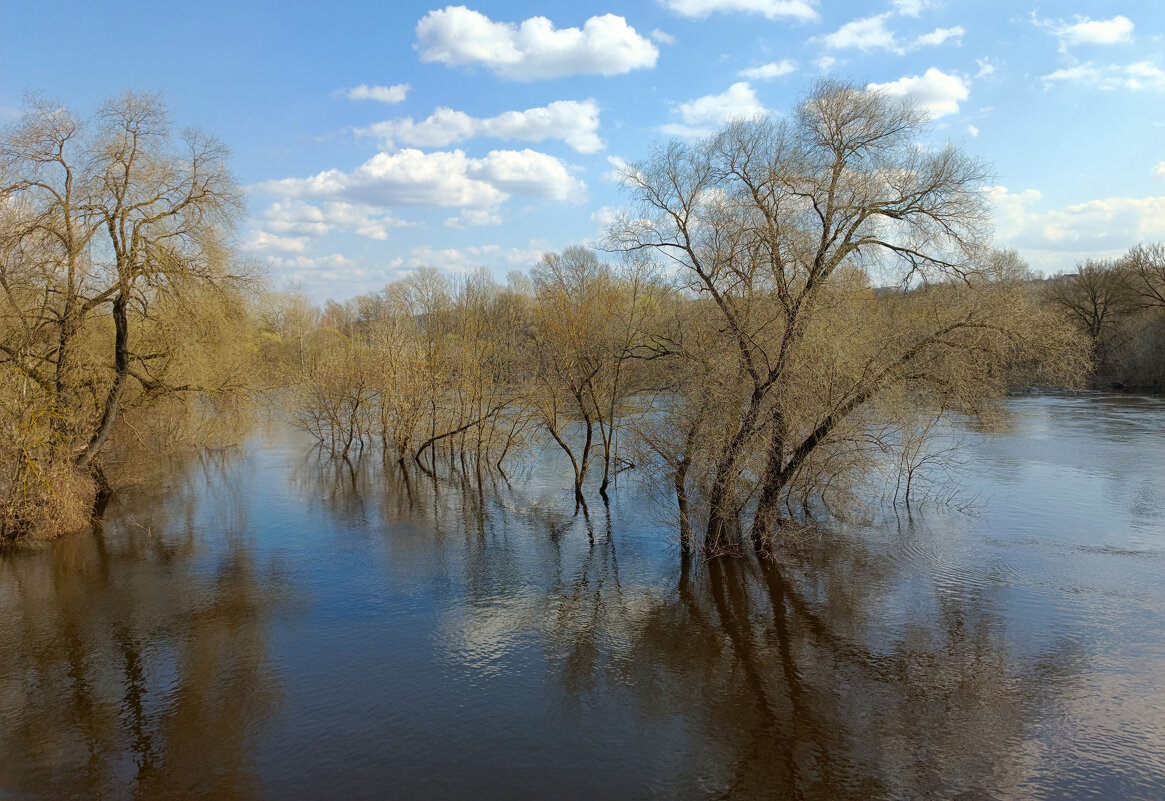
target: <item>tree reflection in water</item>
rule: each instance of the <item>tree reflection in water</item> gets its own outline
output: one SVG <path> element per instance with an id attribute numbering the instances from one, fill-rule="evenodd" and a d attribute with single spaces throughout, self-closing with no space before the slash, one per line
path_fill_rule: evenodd
<path id="1" fill-rule="evenodd" d="M 779 566 L 743 559 L 696 563 L 671 552 L 679 578 L 671 589 L 644 582 L 641 573 L 623 581 L 611 507 L 581 508 L 522 492 L 495 475 L 447 473 L 368 482 L 364 465 L 343 468 L 326 506 L 345 527 L 360 523 L 353 513 L 376 503 L 387 538 L 403 519 L 431 533 L 433 552 L 464 570 L 462 636 L 509 642 L 541 639 L 547 666 L 556 678 L 561 710 L 577 710 L 581 704 L 612 711 L 629 699 L 640 719 L 657 722 L 662 738 L 682 730 L 683 768 L 665 782 L 674 797 L 866 799 L 952 797 L 968 798 L 1022 797 L 1031 771 L 1033 729 L 1080 670 L 1083 656 L 1067 639 L 1034 656 L 1013 652 L 999 606 L 988 585 L 931 587 L 938 614 L 901 610 L 887 623 L 883 613 L 903 581 L 893 558 L 863 548 L 855 538 L 820 538 L 790 552 Z M 482 670 L 482 654 L 501 647 L 479 642 L 459 649 L 468 665 Z M 414 562 L 422 559 L 394 542 L 393 559 Z M 512 540 L 516 530 L 536 543 L 533 550 Z"/>
<path id="2" fill-rule="evenodd" d="M 18 797 L 85 798 L 252 798 L 261 793 L 252 762 L 252 744 L 258 731 L 276 710 L 280 684 L 268 657 L 267 624 L 281 596 L 279 574 L 258 568 L 247 540 L 246 506 L 221 496 L 207 498 L 206 487 L 212 483 L 217 493 L 230 492 L 223 460 L 202 456 L 184 474 L 189 484 L 166 493 L 156 504 L 144 504 L 143 517 L 108 534 L 102 530 L 52 543 L 48 553 L 7 553 L 0 555 L 0 607 L 7 618 L 0 658 L 0 787 Z M 208 544 L 196 532 L 200 527 L 222 532 L 221 539 Z"/>
<path id="3" fill-rule="evenodd" d="M 1028 797 L 1048 789 L 1039 729 L 1091 667 L 1070 641 L 1017 644 L 996 585 L 927 576 L 853 535 L 809 539 L 775 566 L 748 560 L 684 562 L 632 481 L 615 493 L 611 505 L 580 506 L 535 464 L 507 476 L 456 470 L 405 475 L 373 454 L 338 462 L 293 447 L 272 463 L 196 461 L 183 473 L 186 483 L 138 501 L 105 531 L 58 542 L 42 553 L 0 555 L 0 635 L 0 792 L 31 797 L 310 797 L 326 790 L 379 798 L 388 786 L 405 796 L 439 790 L 451 797 L 517 797 L 554 787 L 559 798 L 608 796 L 841 799 Z M 276 627 L 291 597 L 306 597 L 309 623 Z M 291 507 L 286 518 L 270 518 L 270 487 Z M 297 561 L 286 576 L 272 553 Z M 506 761 L 524 748 L 520 774 Z"/>

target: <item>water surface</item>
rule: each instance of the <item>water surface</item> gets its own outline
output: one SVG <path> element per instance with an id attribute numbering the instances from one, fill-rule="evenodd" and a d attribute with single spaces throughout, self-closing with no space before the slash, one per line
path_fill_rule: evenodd
<path id="1" fill-rule="evenodd" d="M 775 569 L 744 561 L 682 567 L 662 506 L 625 474 L 611 501 L 575 515 L 568 481 L 549 451 L 511 476 L 402 478 L 371 456 L 350 464 L 323 460 L 300 435 L 282 430 L 252 439 L 244 449 L 176 464 L 162 486 L 123 494 L 98 530 L 37 550 L 0 553 L 0 798 L 453 798 L 1159 799 L 1165 796 L 1165 406 L 1159 399 L 1095 396 L 1014 398 L 1007 430 L 963 435 L 961 482 L 969 506 L 889 510 L 799 541 Z"/>

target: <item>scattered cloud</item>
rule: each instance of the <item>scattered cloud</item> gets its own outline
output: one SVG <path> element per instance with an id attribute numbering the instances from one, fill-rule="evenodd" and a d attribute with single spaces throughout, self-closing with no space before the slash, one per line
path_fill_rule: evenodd
<path id="1" fill-rule="evenodd" d="M 975 59 L 979 69 L 974 77 L 977 79 L 987 77 L 992 75 L 996 72 L 997 66 L 990 58 L 983 58 L 981 59 Z"/>
<path id="2" fill-rule="evenodd" d="M 439 249 L 426 245 L 413 248 L 404 264 L 412 269 L 424 266 L 442 269 L 453 272 L 471 270 L 481 266 L 495 266 L 524 267 L 533 266 L 542 255 L 544 250 L 534 247 L 532 242 L 529 248 L 504 248 L 492 244 L 473 246 L 462 248 L 443 248 Z"/>
<path id="3" fill-rule="evenodd" d="M 1058 69 L 1042 78 L 1046 85 L 1057 83 L 1077 83 L 1106 90 L 1122 88 L 1133 90 L 1165 90 L 1165 70 L 1148 61 L 1142 61 L 1127 65 L 1107 64 L 1098 64 L 1090 61 L 1070 67 Z"/>
<path id="4" fill-rule="evenodd" d="M 1070 47 L 1078 45 L 1111 45 L 1130 41 L 1134 26 L 1132 21 L 1120 14 L 1109 19 L 1095 20 L 1081 16 L 1075 17 L 1075 22 L 1041 20 L 1033 12 L 1032 19 L 1034 23 L 1051 31 L 1060 41 L 1060 49 L 1063 53 Z"/>
<path id="5" fill-rule="evenodd" d="M 1000 244 L 1018 249 L 1037 267 L 1048 273 L 1069 270 L 1076 261 L 1086 258 L 1115 256 L 1125 251 L 1132 243 L 1165 239 L 1165 197 L 1111 197 L 1049 209 L 1040 208 L 1043 195 L 1032 188 L 1014 194 L 1002 185 L 986 189 L 995 206 L 996 237 Z"/>
<path id="6" fill-rule="evenodd" d="M 682 16 L 692 18 L 705 18 L 715 13 L 730 13 L 735 12 L 760 14 L 769 19 L 790 18 L 801 21 L 812 21 L 818 18 L 814 0 L 662 0 L 662 4 L 670 10 Z"/>
<path id="7" fill-rule="evenodd" d="M 380 240 L 388 239 L 388 229 L 406 227 L 412 224 L 396 218 L 385 210 L 366 205 L 359 205 L 337 201 L 329 201 L 319 205 L 313 205 L 299 201 L 275 202 L 264 211 L 260 218 L 265 228 L 278 234 L 293 234 L 297 236 L 321 237 L 335 230 L 351 231 L 360 236 Z"/>
<path id="8" fill-rule="evenodd" d="M 932 119 L 959 112 L 959 103 L 966 100 L 969 95 L 969 83 L 960 76 L 945 73 L 935 68 L 929 68 L 922 76 L 905 76 L 893 82 L 868 84 L 867 89 L 880 91 L 892 96 L 906 97 L 916 102 L 928 112 Z"/>
<path id="9" fill-rule="evenodd" d="M 502 78 L 525 81 L 583 74 L 615 75 L 655 66 L 660 51 L 652 42 L 638 33 L 620 16 L 609 14 L 588 18 L 581 28 L 556 28 L 549 19 L 539 16 L 529 18 L 518 24 L 493 21 L 483 14 L 463 6 L 449 6 L 443 9 L 431 11 L 416 24 L 417 47 L 421 62 L 439 62 L 451 66 L 481 64 Z"/>
<path id="10" fill-rule="evenodd" d="M 586 185 L 564 164 L 550 155 L 530 150 L 495 150 L 480 158 L 470 158 L 461 150 L 426 153 L 413 148 L 393 153 L 379 153 L 351 171 L 328 170 L 306 178 L 287 178 L 270 181 L 251 187 L 257 194 L 322 203 L 336 202 L 366 209 L 386 209 L 398 207 L 458 208 L 462 210 L 461 224 L 495 223 L 498 207 L 512 195 L 520 195 L 572 205 L 586 201 Z"/>
<path id="11" fill-rule="evenodd" d="M 265 253 L 277 252 L 286 253 L 303 253 L 307 248 L 310 238 L 305 236 L 295 237 L 283 237 L 257 230 L 251 232 L 247 239 L 242 243 L 242 249 L 250 252 Z"/>
<path id="12" fill-rule="evenodd" d="M 938 46 L 949 40 L 960 40 L 964 34 L 964 30 L 960 25 L 948 28 L 937 28 L 930 33 L 919 36 L 915 41 L 916 46 Z"/>
<path id="13" fill-rule="evenodd" d="M 321 257 L 300 256 L 291 258 L 279 257 L 270 257 L 266 260 L 274 267 L 286 269 L 291 268 L 303 270 L 313 270 L 321 268 L 342 268 L 351 267 L 356 264 L 355 260 L 339 253 L 335 253 Z"/>
<path id="14" fill-rule="evenodd" d="M 892 0 L 892 5 L 897 13 L 904 16 L 917 17 L 926 9 L 933 7 L 934 3 L 933 0 Z"/>
<path id="15" fill-rule="evenodd" d="M 607 160 L 612 169 L 603 174 L 603 180 L 609 183 L 620 183 L 627 170 L 631 165 L 624 159 L 618 156 L 608 155 Z"/>
<path id="16" fill-rule="evenodd" d="M 879 49 L 901 54 L 926 46 L 938 46 L 950 40 L 959 40 L 964 34 L 964 29 L 960 26 L 945 28 L 937 28 L 932 32 L 918 36 L 912 41 L 904 43 L 899 41 L 896 35 L 885 24 L 892 14 L 888 12 L 851 21 L 841 26 L 837 31 L 818 38 L 828 49 L 856 49 L 867 52 Z"/>
<path id="17" fill-rule="evenodd" d="M 972 124 L 967 124 L 967 130 L 968 134 L 974 138 L 979 136 L 980 130 L 978 127 Z"/>
<path id="18" fill-rule="evenodd" d="M 675 45 L 677 41 L 673 35 L 659 29 L 654 29 L 648 33 L 650 38 L 658 44 L 665 45 Z"/>
<path id="19" fill-rule="evenodd" d="M 827 72 L 840 63 L 835 57 L 826 55 L 827 56 L 822 56 L 815 60 L 814 63 L 822 72 Z"/>
<path id="20" fill-rule="evenodd" d="M 833 49 L 857 49 L 867 52 L 874 49 L 898 50 L 898 44 L 894 35 L 884 24 L 890 15 L 885 13 L 848 22 L 836 31 L 820 38 L 826 47 Z"/>
<path id="21" fill-rule="evenodd" d="M 445 227 L 459 229 L 481 226 L 500 225 L 503 221 L 502 216 L 489 209 L 463 209 L 457 217 L 447 218 L 444 222 Z"/>
<path id="22" fill-rule="evenodd" d="M 767 80 L 790 74 L 796 70 L 796 63 L 789 59 L 782 60 L 744 69 L 737 73 L 742 77 L 752 80 Z"/>
<path id="23" fill-rule="evenodd" d="M 370 86 L 363 84 L 348 90 L 342 90 L 342 94 L 351 100 L 371 100 L 387 104 L 396 104 L 404 101 L 411 87 L 408 83 L 389 86 L 382 86 L 376 85 Z"/>
<path id="24" fill-rule="evenodd" d="M 604 144 L 598 135 L 600 109 L 595 100 L 589 99 L 585 101 L 556 101 L 542 107 L 507 112 L 491 118 L 475 118 L 463 112 L 441 107 L 426 119 L 416 123 L 411 117 L 378 123 L 356 130 L 357 134 L 379 137 L 388 149 L 398 144 L 426 148 L 443 147 L 475 137 L 482 136 L 500 139 L 538 142 L 549 139 L 562 141 L 578 152 L 593 153 L 603 149 Z"/>
<path id="25" fill-rule="evenodd" d="M 676 109 L 682 122 L 663 125 L 660 129 L 665 135 L 692 138 L 707 136 L 732 119 L 751 117 L 766 113 L 764 106 L 759 102 L 754 91 L 748 82 L 738 82 L 733 84 L 723 93 L 701 97 L 678 105 Z"/>
<path id="26" fill-rule="evenodd" d="M 1165 161 L 1160 161 L 1152 168 L 1151 173 L 1156 177 L 1165 180 Z"/>

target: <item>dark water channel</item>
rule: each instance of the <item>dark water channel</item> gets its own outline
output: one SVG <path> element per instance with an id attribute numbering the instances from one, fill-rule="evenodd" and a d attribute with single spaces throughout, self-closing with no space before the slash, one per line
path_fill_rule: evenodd
<path id="1" fill-rule="evenodd" d="M 565 473 L 554 473 L 550 454 L 503 482 L 388 478 L 375 457 L 350 466 L 322 460 L 297 433 L 257 436 L 240 452 L 185 462 L 159 488 L 127 494 L 113 506 L 100 530 L 37 550 L 0 553 L 0 798 L 545 799 L 701 798 L 910 799 L 1165 799 L 1165 401 L 1089 396 L 1020 398 L 1010 402 L 1010 431 L 966 434 L 962 483 L 974 509 L 934 508 L 837 526 L 789 551 L 780 569 L 729 561 L 683 571 L 660 506 L 625 479 L 609 505 L 575 517 Z"/>

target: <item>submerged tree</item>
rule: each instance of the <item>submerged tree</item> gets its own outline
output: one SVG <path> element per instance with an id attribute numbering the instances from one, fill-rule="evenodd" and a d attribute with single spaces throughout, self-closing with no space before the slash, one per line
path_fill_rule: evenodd
<path id="1" fill-rule="evenodd" d="M 972 411 L 986 397 L 1001 392 L 1002 365 L 1018 350 L 1035 347 L 1045 332 L 1033 329 L 1034 302 L 1020 310 L 1014 282 L 993 272 L 985 245 L 984 167 L 952 146 L 930 151 L 917 141 L 927 127 L 924 111 L 908 102 L 834 81 L 820 82 L 789 118 L 737 121 L 695 147 L 673 142 L 624 173 L 634 207 L 612 230 L 613 246 L 628 252 L 653 252 L 670 263 L 681 288 L 704 307 L 733 364 L 729 375 L 691 383 L 685 410 L 707 408 L 702 436 L 716 439 L 715 455 L 704 491 L 707 509 L 706 555 L 732 551 L 741 512 L 752 509 L 750 540 L 758 550 L 768 550 L 781 507 L 800 482 L 844 473 L 851 465 L 844 456 L 868 429 L 862 416 L 910 408 L 920 401 Z M 698 358 L 684 342 L 660 343 L 661 350 L 679 361 Z M 875 281 L 892 288 L 875 291 Z"/>

